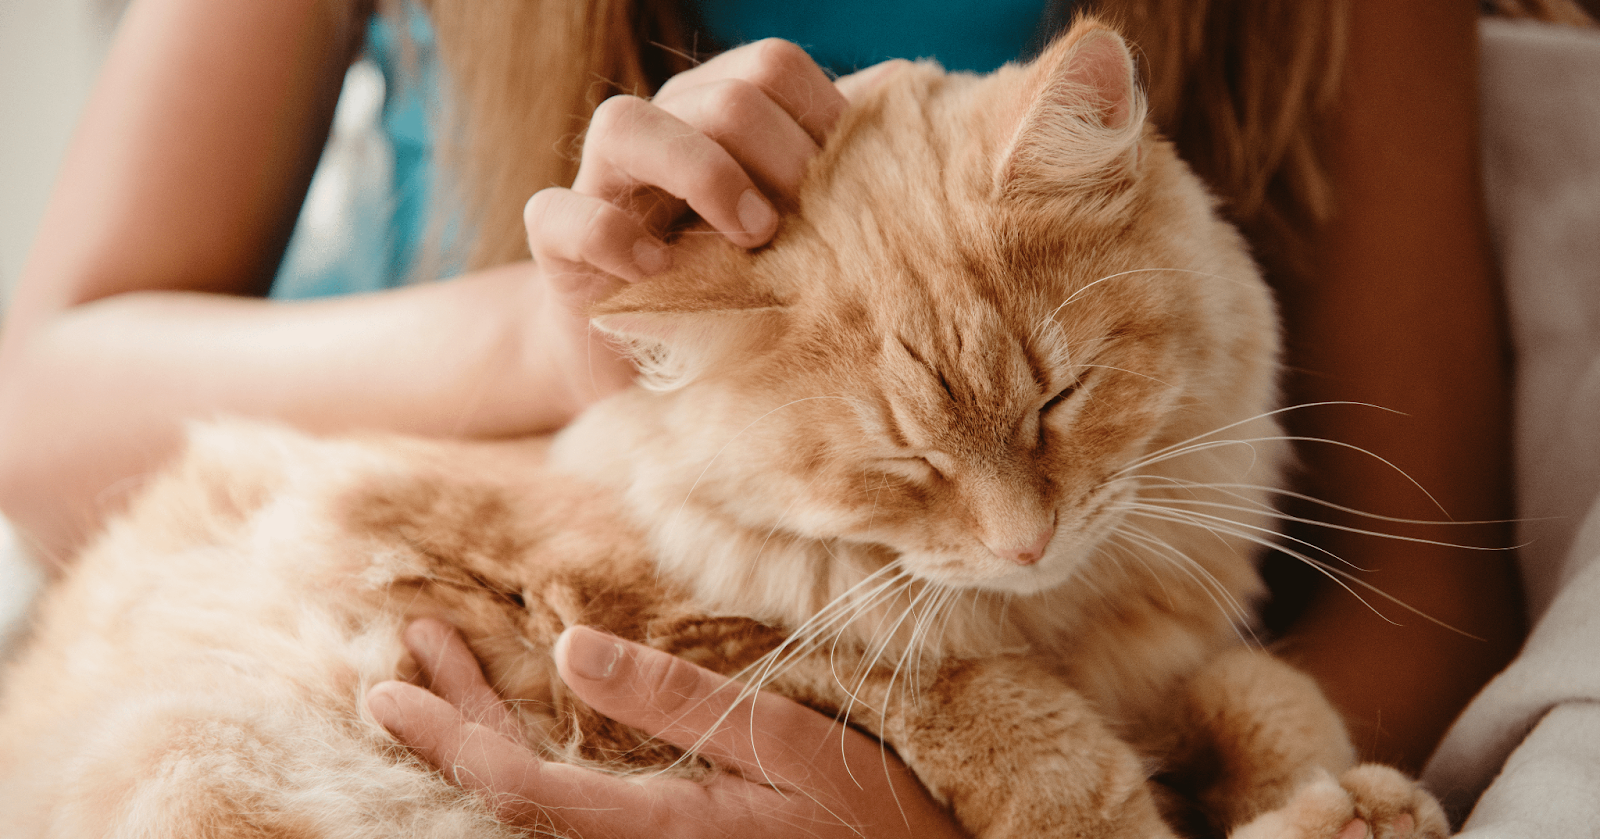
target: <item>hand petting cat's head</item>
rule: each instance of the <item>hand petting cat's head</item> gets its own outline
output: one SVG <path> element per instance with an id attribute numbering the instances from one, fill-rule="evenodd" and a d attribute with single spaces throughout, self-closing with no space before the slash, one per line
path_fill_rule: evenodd
<path id="1" fill-rule="evenodd" d="M 1087 567 L 1153 480 L 1216 482 L 1218 463 L 1244 473 L 1252 455 L 1237 449 L 1162 460 L 1162 449 L 1261 414 L 1273 403 L 1277 337 L 1271 300 L 1235 231 L 1216 218 L 1206 190 L 1147 125 L 1132 57 L 1121 39 L 1105 27 L 1083 22 L 1033 63 L 982 77 L 946 73 L 928 63 L 902 65 L 847 112 L 807 176 L 798 206 L 769 247 L 749 253 L 706 231 L 684 231 L 677 271 L 628 288 L 600 305 L 594 322 L 633 350 L 652 395 L 629 395 L 627 411 L 651 411 L 652 470 L 677 470 L 673 480 L 649 480 L 665 518 L 711 509 L 758 538 L 749 553 L 776 556 L 779 545 L 808 540 L 840 554 L 899 563 L 912 577 L 942 586 L 1028 594 L 1063 585 Z"/>

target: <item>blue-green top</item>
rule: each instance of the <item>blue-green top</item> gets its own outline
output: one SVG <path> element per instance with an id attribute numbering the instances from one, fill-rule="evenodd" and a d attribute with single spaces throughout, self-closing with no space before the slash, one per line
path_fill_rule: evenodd
<path id="1" fill-rule="evenodd" d="M 733 45 L 768 37 L 781 37 L 803 46 L 821 65 L 842 74 L 891 58 L 935 58 L 948 70 L 988 72 L 1019 56 L 1038 33 L 1047 5 L 1043 0 L 824 0 L 804 3 L 787 3 L 768 0 L 700 0 L 695 4 L 707 33 L 719 44 Z"/>

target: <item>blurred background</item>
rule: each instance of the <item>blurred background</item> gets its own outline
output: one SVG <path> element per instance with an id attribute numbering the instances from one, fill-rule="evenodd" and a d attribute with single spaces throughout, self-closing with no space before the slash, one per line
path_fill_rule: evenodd
<path id="1" fill-rule="evenodd" d="M 0 308 L 8 300 L 76 121 L 105 51 L 120 3 L 113 0 L 0 0 L 0 121 Z"/>

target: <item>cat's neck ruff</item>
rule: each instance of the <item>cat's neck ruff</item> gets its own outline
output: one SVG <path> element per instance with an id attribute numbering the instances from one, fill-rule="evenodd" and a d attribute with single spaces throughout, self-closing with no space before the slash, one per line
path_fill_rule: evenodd
<path id="1" fill-rule="evenodd" d="M 879 546 L 813 538 L 758 522 L 744 522 L 725 505 L 708 502 L 696 496 L 706 466 L 718 453 L 688 451 L 682 439 L 668 445 L 661 404 L 676 397 L 634 389 L 592 408 L 559 435 L 550 455 L 552 466 L 607 484 L 621 495 L 625 513 L 646 535 L 661 575 L 689 589 L 708 612 L 752 617 L 819 643 L 843 642 L 882 656 L 901 656 L 911 649 L 929 657 L 987 655 L 1026 644 L 1008 616 L 1013 606 L 1005 596 L 975 591 L 938 591 L 897 568 L 893 554 Z"/>

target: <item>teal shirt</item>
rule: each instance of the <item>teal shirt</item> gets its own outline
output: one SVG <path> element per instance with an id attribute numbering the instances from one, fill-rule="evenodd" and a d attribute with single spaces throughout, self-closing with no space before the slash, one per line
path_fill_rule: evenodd
<path id="1" fill-rule="evenodd" d="M 770 0 L 699 0 L 696 4 L 704 29 L 720 45 L 734 45 L 768 37 L 780 37 L 803 46 L 822 65 L 841 75 L 891 58 L 934 58 L 949 70 L 988 72 L 1022 55 L 1031 44 L 1042 41 L 1041 30 L 1048 4 L 1042 0 L 829 0 L 803 3 L 787 3 Z"/>
<path id="2" fill-rule="evenodd" d="M 375 66 L 383 78 L 382 102 L 373 131 L 379 153 L 369 141 L 355 154 L 330 142 L 314 178 L 337 183 L 313 183 L 312 191 L 271 289 L 272 298 L 302 299 L 378 290 L 404 285 L 410 274 L 429 222 L 429 201 L 433 186 L 433 117 L 440 112 L 437 57 L 433 32 L 425 14 L 408 2 L 405 23 L 410 54 L 402 58 L 402 39 L 388 16 L 375 15 L 370 24 L 363 59 Z M 306 212 L 319 197 L 336 201 L 337 226 L 332 231 L 308 229 L 311 224 L 328 224 L 333 220 Z M 348 76 L 340 108 L 351 94 Z"/>
<path id="3" fill-rule="evenodd" d="M 375 16 L 367 36 L 367 56 L 382 72 L 386 87 L 378 125 L 390 151 L 386 177 L 358 181 L 363 188 L 382 192 L 343 203 L 334 253 L 329 253 L 328 234 L 307 230 L 310 215 L 304 213 L 270 292 L 278 299 L 311 298 L 401 286 L 410 277 L 419 245 L 427 232 L 429 199 L 433 188 L 433 115 L 439 114 L 438 73 L 433 33 L 424 13 L 408 2 L 405 20 L 415 63 L 402 61 L 396 24 L 385 16 Z M 1043 41 L 1048 0 L 820 0 L 808 3 L 783 3 L 770 0 L 700 0 L 693 6 L 707 39 L 725 47 L 768 37 L 779 37 L 799 43 L 823 66 L 840 75 L 890 58 L 936 58 L 946 69 L 989 72 Z M 334 167 L 327 153 L 316 177 Z"/>

